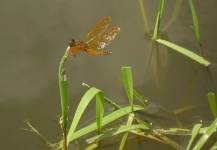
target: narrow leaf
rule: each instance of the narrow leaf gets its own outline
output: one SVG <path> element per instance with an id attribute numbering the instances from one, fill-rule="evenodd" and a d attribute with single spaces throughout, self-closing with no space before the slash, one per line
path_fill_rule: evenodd
<path id="1" fill-rule="evenodd" d="M 124 132 L 137 129 L 148 129 L 146 128 L 142 125 L 133 125 L 129 126 L 125 125 L 123 126 L 122 126 L 118 128 L 112 129 L 107 132 L 100 135 L 98 135 L 92 138 L 86 140 L 89 144 L 103 139 L 112 137 L 113 136 L 117 135 Z"/>
<path id="2" fill-rule="evenodd" d="M 102 126 L 103 126 L 115 120 L 116 120 L 121 117 L 131 112 L 131 106 L 127 106 L 115 111 L 108 115 L 103 118 L 102 122 Z M 68 134 L 68 140 L 69 142 L 80 137 L 93 131 L 97 129 L 97 127 L 96 123 L 94 123 L 90 125 L 77 131 L 72 135 L 74 136 L 69 136 Z M 132 106 L 134 107 L 134 111 L 136 111 L 144 109 L 143 107 L 136 105 Z"/>
<path id="3" fill-rule="evenodd" d="M 132 75 L 131 68 L 129 67 L 122 67 L 123 82 L 124 82 L 125 87 L 128 97 L 130 104 L 132 108 L 132 113 L 133 111 L 133 86 Z"/>
<path id="4" fill-rule="evenodd" d="M 217 112 L 216 103 L 214 95 L 214 93 L 208 93 L 208 98 L 211 110 L 214 117 L 215 118 L 217 118 Z"/>
<path id="5" fill-rule="evenodd" d="M 193 142 L 196 137 L 197 136 L 202 125 L 203 124 L 196 124 L 193 129 L 192 132 L 191 138 L 188 145 L 186 150 L 189 150 L 190 149 Z"/>
<path id="6" fill-rule="evenodd" d="M 192 0 L 189 0 L 192 14 L 193 21 L 194 27 L 194 32 L 196 37 L 199 44 L 201 45 L 201 40 L 199 31 L 199 27 L 196 11 Z"/>
<path id="7" fill-rule="evenodd" d="M 67 128 L 68 114 L 69 103 L 68 100 L 69 102 L 68 93 L 68 83 L 67 78 L 65 72 L 66 71 L 62 71 L 59 77 L 59 82 L 60 94 L 61 100 L 62 114 L 63 126 L 65 130 Z"/>
<path id="8" fill-rule="evenodd" d="M 95 95 L 100 92 L 100 90 L 93 87 L 94 88 L 89 89 L 82 98 L 78 106 L 76 111 L 71 125 L 67 136 L 67 145 L 69 144 L 70 140 L 73 136 L 75 130 L 82 115 L 87 106 Z"/>
<path id="9" fill-rule="evenodd" d="M 191 51 L 177 45 L 167 41 L 161 39 L 157 39 L 159 40 L 155 40 L 158 42 L 165 45 L 166 46 L 171 48 L 176 51 L 177 51 L 182 54 L 202 64 L 206 66 L 210 65 L 210 62 L 206 60 L 202 57 L 192 52 Z"/>
<path id="10" fill-rule="evenodd" d="M 97 129 L 98 135 L 101 131 L 102 127 L 102 122 L 104 111 L 104 96 L 102 92 L 98 92 L 100 93 L 97 93 L 96 98 L 96 115 Z"/>
<path id="11" fill-rule="evenodd" d="M 205 133 L 204 131 L 204 133 L 197 143 L 196 144 L 194 148 L 193 149 L 193 150 L 197 150 L 201 149 L 204 144 L 205 144 L 208 139 L 212 134 L 212 133 L 216 131 L 217 125 L 217 119 L 215 119 L 211 125 L 209 127 Z"/>

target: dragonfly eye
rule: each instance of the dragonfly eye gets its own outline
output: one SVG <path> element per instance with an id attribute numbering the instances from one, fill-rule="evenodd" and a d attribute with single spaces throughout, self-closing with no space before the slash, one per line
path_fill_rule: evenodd
<path id="1" fill-rule="evenodd" d="M 74 39 L 70 39 L 69 41 L 68 39 L 68 45 L 72 47 L 75 46 L 76 42 Z"/>

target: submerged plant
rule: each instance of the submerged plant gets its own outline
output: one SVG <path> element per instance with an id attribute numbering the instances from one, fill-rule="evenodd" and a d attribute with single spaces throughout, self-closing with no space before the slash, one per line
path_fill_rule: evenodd
<path id="1" fill-rule="evenodd" d="M 165 39 L 160 39 L 159 34 L 160 23 L 163 16 L 162 16 L 164 5 L 164 0 L 160 0 L 159 4 L 159 8 L 158 10 L 153 36 L 152 34 L 152 39 L 180 53 L 205 66 L 209 66 L 211 63 L 205 59 L 204 58 L 204 54 L 203 52 L 201 39 L 199 31 L 199 25 L 197 17 L 197 14 L 193 4 L 193 0 L 189 0 L 191 11 L 192 12 L 193 28 L 194 33 L 200 47 L 200 55 L 193 53 L 192 51 L 185 48 L 181 46 L 179 46 L 169 41 L 163 40 Z M 162 32 L 164 32 L 168 27 L 175 19 L 177 15 L 180 8 L 181 2 L 183 0 L 177 0 L 173 15 L 172 19 L 168 22 L 168 24 L 164 27 Z M 149 30 L 146 22 L 146 18 L 144 9 L 143 4 L 141 1 L 142 0 L 138 1 L 140 2 L 141 11 L 144 19 L 146 30 Z M 148 33 L 150 34 L 149 31 Z"/>

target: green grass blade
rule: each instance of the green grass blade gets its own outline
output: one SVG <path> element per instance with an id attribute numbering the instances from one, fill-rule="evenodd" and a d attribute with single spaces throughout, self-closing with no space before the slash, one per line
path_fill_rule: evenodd
<path id="1" fill-rule="evenodd" d="M 61 60 L 59 67 L 58 77 L 59 79 L 59 86 L 60 92 L 61 102 L 62 114 L 63 128 L 65 131 L 67 127 L 68 117 L 68 110 L 69 106 L 68 101 L 69 101 L 68 94 L 68 83 L 64 67 L 64 64 L 67 58 L 67 49 L 64 55 Z"/>
<path id="2" fill-rule="evenodd" d="M 65 72 L 66 71 L 62 71 L 59 78 L 59 84 L 60 90 L 61 102 L 62 112 L 63 128 L 65 129 L 67 128 L 68 114 L 68 107 L 69 109 L 68 105 L 69 106 L 68 102 L 69 104 L 68 100 L 69 102 L 68 93 L 68 83 L 67 78 Z"/>
<path id="3" fill-rule="evenodd" d="M 196 37 L 199 44 L 200 46 L 201 44 L 201 40 L 199 31 L 199 27 L 196 11 L 192 0 L 189 0 L 190 5 L 193 19 L 194 28 L 194 32 Z"/>
<path id="4" fill-rule="evenodd" d="M 132 76 L 131 67 L 122 67 L 122 72 L 123 80 L 125 87 L 128 97 L 130 104 L 132 108 L 132 113 L 133 111 L 133 85 Z"/>
<path id="5" fill-rule="evenodd" d="M 151 125 L 150 125 L 142 120 L 136 117 L 134 117 L 139 124 L 140 122 L 140 124 L 145 126 L 147 128 L 151 129 Z"/>
<path id="6" fill-rule="evenodd" d="M 68 47 L 60 62 L 58 76 L 59 83 L 60 95 L 61 101 L 62 115 L 60 119 L 60 124 L 62 129 L 63 135 L 63 150 L 67 149 L 67 136 L 66 138 L 67 130 L 66 132 L 68 121 L 68 111 L 69 106 L 68 89 L 68 83 L 65 70 L 64 67 L 65 62 L 67 58 L 68 54 L 67 52 L 69 47 Z"/>
<path id="7" fill-rule="evenodd" d="M 136 125 L 126 126 L 128 125 L 121 126 L 118 128 L 112 129 L 107 132 L 100 135 L 98 135 L 89 139 L 86 140 L 86 142 L 90 144 L 91 143 L 101 140 L 105 139 L 106 138 L 111 138 L 111 137 L 119 134 L 125 132 L 132 130 L 139 129 L 148 130 L 148 128 L 145 128 L 145 126 L 138 124 L 140 125 Z"/>
<path id="8" fill-rule="evenodd" d="M 176 51 L 177 51 L 182 54 L 198 62 L 199 63 L 204 64 L 202 65 L 206 66 L 210 65 L 210 62 L 206 60 L 202 57 L 192 52 L 191 51 L 177 45 L 167 41 L 161 39 L 157 39 L 156 41 L 166 46 L 171 48 Z"/>
<path id="9" fill-rule="evenodd" d="M 158 35 L 159 26 L 160 22 L 160 13 L 158 12 L 156 21 L 155 25 L 154 32 L 152 39 L 156 40 Z"/>
<path id="10" fill-rule="evenodd" d="M 134 97 L 135 96 L 144 106 L 145 108 L 147 105 L 145 98 L 144 100 L 143 97 L 135 90 L 133 90 Z"/>
<path id="11" fill-rule="evenodd" d="M 208 93 L 208 98 L 211 110 L 214 117 L 215 118 L 217 118 L 217 112 L 216 103 L 214 95 L 214 93 Z"/>
<path id="12" fill-rule="evenodd" d="M 102 92 L 98 89 L 93 87 L 94 88 L 90 88 L 85 94 L 82 98 L 78 106 L 76 111 L 71 125 L 67 136 L 67 145 L 69 144 L 70 140 L 73 136 L 75 130 L 82 115 L 87 106 L 90 102 L 94 96 L 100 92 Z"/>
<path id="13" fill-rule="evenodd" d="M 85 148 L 85 150 L 95 150 L 99 145 L 96 143 L 94 143 Z"/>
<path id="14" fill-rule="evenodd" d="M 102 92 L 98 92 L 96 96 L 96 115 L 97 129 L 98 135 L 101 131 L 102 127 L 102 121 L 104 113 L 104 94 Z"/>
<path id="15" fill-rule="evenodd" d="M 137 91 L 133 89 L 133 94 L 144 106 L 145 108 L 147 105 L 145 98 L 144 100 L 143 98 Z M 119 78 L 119 80 L 124 86 L 124 81 L 123 80 Z"/>
<path id="16" fill-rule="evenodd" d="M 125 115 L 130 113 L 131 111 L 131 106 L 127 106 L 115 111 L 108 115 L 103 118 L 102 125 L 103 126 Z M 69 142 L 78 138 L 95 130 L 96 130 L 96 123 L 94 123 L 90 125 L 77 131 L 72 135 L 74 136 L 70 136 L 68 142 L 69 140 Z M 136 105 L 134 105 L 134 111 L 136 111 L 144 109 L 143 107 Z"/>
<path id="17" fill-rule="evenodd" d="M 123 136 L 120 144 L 119 149 L 120 150 L 124 149 L 124 146 L 126 142 L 128 135 L 129 132 L 126 132 Z M 128 117 L 128 120 L 126 126 L 131 126 L 135 115 L 133 114 L 135 113 L 130 113 Z"/>
<path id="18" fill-rule="evenodd" d="M 205 144 L 208 139 L 212 134 L 212 133 L 216 131 L 217 125 L 217 119 L 215 119 L 212 124 L 211 124 L 207 130 L 202 136 L 196 144 L 194 148 L 193 149 L 193 150 L 197 150 L 201 149 L 204 144 Z"/>
<path id="19" fill-rule="evenodd" d="M 196 124 L 193 129 L 192 132 L 191 138 L 189 142 L 186 150 L 190 150 L 192 144 L 194 140 L 198 134 L 200 129 L 202 125 L 203 124 Z"/>
<path id="20" fill-rule="evenodd" d="M 164 4 L 164 0 L 160 0 L 159 8 L 156 21 L 155 26 L 153 37 L 153 39 L 155 39 L 156 41 L 157 38 L 160 25 L 160 23 L 162 15 Z"/>
<path id="21" fill-rule="evenodd" d="M 120 106 L 109 99 L 110 98 L 104 97 L 105 102 L 113 107 L 117 110 L 121 108 L 121 106 Z M 82 84 L 82 85 L 87 88 L 90 89 L 90 86 L 85 83 Z"/>

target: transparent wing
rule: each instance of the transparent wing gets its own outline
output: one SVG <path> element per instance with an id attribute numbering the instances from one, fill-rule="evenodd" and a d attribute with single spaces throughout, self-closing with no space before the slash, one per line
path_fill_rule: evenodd
<path id="1" fill-rule="evenodd" d="M 114 27 L 110 29 L 102 35 L 97 38 L 93 40 L 88 43 L 88 48 L 96 50 L 98 50 L 102 49 L 106 46 L 115 38 L 118 33 L 119 33 L 120 29 L 119 27 Z"/>
<path id="2" fill-rule="evenodd" d="M 101 51 L 90 49 L 86 49 L 86 52 L 92 55 L 101 55 L 99 54 L 103 55 L 107 55 L 112 53 L 111 52 L 105 51 Z"/>
<path id="3" fill-rule="evenodd" d="M 87 43 L 92 40 L 96 37 L 103 33 L 106 29 L 111 21 L 111 18 L 109 17 L 105 17 L 101 19 L 97 24 L 86 36 L 84 40 L 84 43 Z"/>

